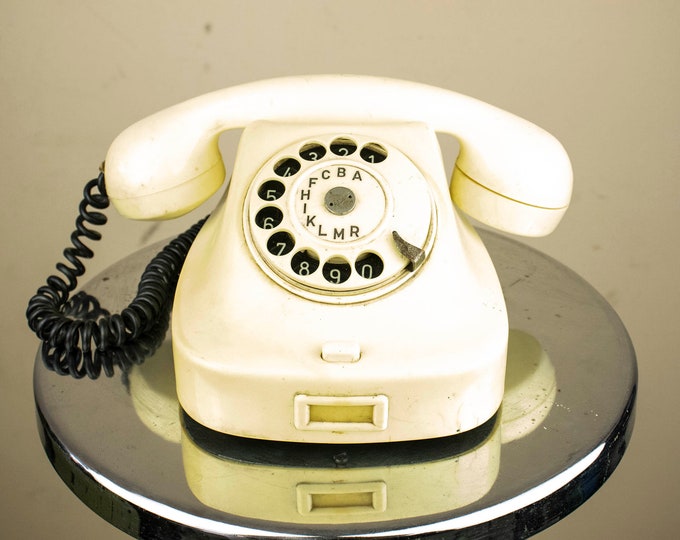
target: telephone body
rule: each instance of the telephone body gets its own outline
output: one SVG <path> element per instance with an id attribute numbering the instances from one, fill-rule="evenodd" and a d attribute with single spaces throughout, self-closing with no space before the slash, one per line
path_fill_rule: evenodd
<path id="1" fill-rule="evenodd" d="M 244 128 L 228 190 L 192 245 L 178 281 L 172 317 L 173 354 L 179 403 L 190 417 L 212 430 L 250 438 L 317 443 L 370 443 L 432 438 L 456 434 L 480 426 L 496 413 L 503 397 L 508 334 L 508 323 L 502 291 L 491 260 L 476 232 L 455 206 L 493 227 L 524 235 L 545 235 L 555 227 L 569 204 L 572 171 L 563 148 L 552 136 L 524 120 L 459 94 L 403 81 L 353 76 L 312 76 L 263 81 L 208 94 L 163 111 L 128 128 L 114 141 L 106 160 L 107 192 L 121 214 L 135 219 L 165 219 L 184 214 L 208 198 L 225 180 L 216 138 L 227 129 Z M 435 133 L 440 130 L 457 136 L 461 149 L 449 187 Z"/>

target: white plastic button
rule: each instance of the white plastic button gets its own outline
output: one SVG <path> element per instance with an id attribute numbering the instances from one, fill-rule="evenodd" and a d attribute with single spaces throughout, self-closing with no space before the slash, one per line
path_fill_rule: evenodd
<path id="1" fill-rule="evenodd" d="M 360 345 L 356 342 L 338 341 L 323 343 L 321 350 L 321 357 L 324 361 L 331 362 L 343 362 L 347 363 L 351 362 L 355 362 L 360 359 L 361 355 Z"/>

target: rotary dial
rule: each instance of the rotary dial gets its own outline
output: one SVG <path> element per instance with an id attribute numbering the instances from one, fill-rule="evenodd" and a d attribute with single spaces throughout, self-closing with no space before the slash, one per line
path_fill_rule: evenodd
<path id="1" fill-rule="evenodd" d="M 262 269 L 282 285 L 298 294 L 323 301 L 339 301 L 358 295 L 379 296 L 408 279 L 425 259 L 433 240 L 434 209 L 428 183 L 412 162 L 397 149 L 364 137 L 328 135 L 311 142 L 302 142 L 284 149 L 269 160 L 256 176 L 245 201 L 244 226 L 249 245 Z"/>

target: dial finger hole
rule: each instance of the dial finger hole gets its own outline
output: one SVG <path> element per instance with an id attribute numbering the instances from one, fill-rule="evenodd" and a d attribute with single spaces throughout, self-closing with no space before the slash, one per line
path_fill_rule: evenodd
<path id="1" fill-rule="evenodd" d="M 342 157 L 351 155 L 356 151 L 357 147 L 356 143 L 352 140 L 348 138 L 336 138 L 330 145 L 330 149 L 334 154 Z"/>
<path id="2" fill-rule="evenodd" d="M 355 263 L 355 270 L 363 279 L 374 279 L 380 276 L 384 269 L 384 263 L 381 257 L 375 253 L 371 252 L 362 254 L 358 257 Z"/>
<path id="3" fill-rule="evenodd" d="M 293 158 L 284 158 L 276 163 L 274 167 L 274 171 L 278 176 L 283 177 L 289 177 L 295 175 L 300 170 L 301 166 L 300 162 Z"/>
<path id="4" fill-rule="evenodd" d="M 300 157 L 308 161 L 316 161 L 320 159 L 325 156 L 326 152 L 326 148 L 322 145 L 318 143 L 310 143 L 305 145 L 300 149 L 299 153 Z"/>
<path id="5" fill-rule="evenodd" d="M 300 250 L 294 254 L 291 260 L 291 269 L 297 274 L 304 277 L 313 274 L 318 269 L 320 262 L 318 256 L 311 250 Z"/>
<path id="6" fill-rule="evenodd" d="M 285 185 L 281 182 L 277 180 L 268 180 L 261 185 L 258 191 L 258 195 L 262 200 L 269 201 L 273 201 L 277 200 L 284 194 L 285 190 Z"/>
<path id="7" fill-rule="evenodd" d="M 370 143 L 361 148 L 360 155 L 363 160 L 372 163 L 380 163 L 384 161 L 387 157 L 387 150 L 382 146 L 376 143 Z"/>
<path id="8" fill-rule="evenodd" d="M 281 256 L 288 254 L 293 248 L 295 244 L 295 240 L 291 234 L 285 231 L 281 231 L 273 234 L 267 241 L 267 249 L 272 255 Z"/>
<path id="9" fill-rule="evenodd" d="M 279 208 L 272 206 L 267 206 L 258 211 L 255 217 L 255 222 L 258 227 L 266 230 L 275 228 L 283 221 L 283 212 Z"/>
<path id="10" fill-rule="evenodd" d="M 322 273 L 327 282 L 334 284 L 340 284 L 348 280 L 351 274 L 351 266 L 344 258 L 338 257 L 334 257 L 325 263 L 322 268 Z"/>

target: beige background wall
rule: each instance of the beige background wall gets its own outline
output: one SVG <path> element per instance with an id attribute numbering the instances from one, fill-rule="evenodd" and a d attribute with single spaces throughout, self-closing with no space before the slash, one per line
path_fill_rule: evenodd
<path id="1" fill-rule="evenodd" d="M 211 90 L 251 80 L 291 74 L 344 72 L 405 78 L 457 90 L 523 116 L 557 135 L 571 154 L 576 181 L 572 207 L 556 234 L 532 243 L 577 271 L 607 297 L 627 325 L 638 353 L 641 379 L 636 430 L 628 453 L 610 481 L 587 504 L 539 537 L 546 539 L 587 538 L 668 538 L 677 535 L 680 519 L 676 501 L 680 485 L 678 414 L 680 399 L 678 310 L 680 306 L 678 230 L 680 213 L 680 3 L 673 1 L 417 1 L 292 1 L 108 2 L 5 0 L 0 4 L 0 68 L 1 282 L 0 434 L 0 521 L 4 538 L 82 538 L 119 539 L 125 536 L 93 514 L 68 491 L 48 464 L 38 441 L 33 412 L 31 374 L 37 341 L 26 328 L 23 312 L 28 298 L 49 274 L 68 240 L 84 180 L 94 176 L 112 138 L 130 123 L 158 109 Z M 165 238 L 186 225 L 129 223 L 111 214 L 111 222 L 91 268 L 93 274 L 146 243 Z"/>

